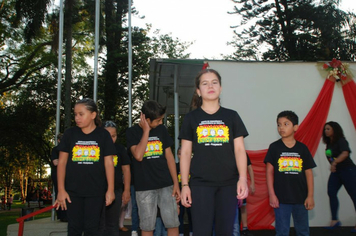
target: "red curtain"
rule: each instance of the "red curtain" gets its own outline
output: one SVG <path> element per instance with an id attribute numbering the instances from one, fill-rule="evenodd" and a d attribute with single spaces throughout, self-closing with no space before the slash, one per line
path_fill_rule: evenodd
<path id="1" fill-rule="evenodd" d="M 345 101 L 347 105 L 349 112 L 355 128 L 356 130 L 356 84 L 353 79 L 351 81 L 342 86 Z"/>
<path id="2" fill-rule="evenodd" d="M 267 150 L 252 151 L 250 150 L 247 151 L 251 160 L 255 179 L 256 192 L 254 195 L 250 195 L 247 199 L 248 225 L 250 229 L 271 229 L 275 228 L 271 225 L 274 221 L 274 213 L 273 208 L 270 207 L 266 180 L 265 164 L 263 163 Z M 335 82 L 326 79 L 324 84 L 313 106 L 310 110 L 308 114 L 300 125 L 298 130 L 295 136 L 297 140 L 302 142 L 307 145 L 313 156 L 314 156 L 321 138 L 323 127 L 326 121 L 331 103 Z M 353 110 L 356 119 L 356 106 L 353 104 Z M 356 102 L 356 97 L 354 96 L 354 102 Z M 356 85 L 352 88 L 355 89 Z"/>

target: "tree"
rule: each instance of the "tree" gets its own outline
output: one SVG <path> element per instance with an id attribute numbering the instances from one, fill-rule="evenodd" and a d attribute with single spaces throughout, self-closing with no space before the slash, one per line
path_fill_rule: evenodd
<path id="1" fill-rule="evenodd" d="M 242 18 L 240 27 L 236 27 L 234 40 L 230 42 L 236 49 L 235 53 L 227 58 L 256 60 L 258 59 L 274 61 L 297 60 L 311 61 L 322 60 L 328 60 L 334 57 L 344 60 L 352 60 L 355 56 L 355 51 L 349 50 L 355 47 L 355 41 L 348 37 L 350 27 L 356 23 L 350 24 L 349 18 L 351 14 L 338 9 L 338 0 L 325 0 L 318 4 L 311 0 L 293 0 L 289 1 L 281 0 L 232 0 L 237 4 L 231 14 L 239 14 Z M 259 53 L 264 48 L 265 52 Z"/>
<path id="2" fill-rule="evenodd" d="M 32 101 L 19 101 L 17 105 L 12 105 L 4 107 L 0 110 L 0 122 L 7 125 L 0 126 L 0 132 L 5 135 L 0 136 L 0 176 L 6 191 L 7 195 L 11 192 L 13 180 L 17 177 L 20 177 L 20 181 L 27 179 L 29 174 L 42 169 L 41 163 L 50 163 L 50 153 L 52 146 L 49 132 L 48 131 L 49 124 L 52 122 L 51 118 L 50 109 L 42 108 Z M 21 185 L 21 192 L 24 192 L 22 187 L 27 188 Z"/>

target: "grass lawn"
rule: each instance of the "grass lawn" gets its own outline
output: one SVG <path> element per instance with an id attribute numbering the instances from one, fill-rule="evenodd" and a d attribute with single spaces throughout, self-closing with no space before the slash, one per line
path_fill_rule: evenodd
<path id="1" fill-rule="evenodd" d="M 0 213 L 0 236 L 6 236 L 7 234 L 7 226 L 10 224 L 19 223 L 15 220 L 20 217 L 21 217 L 21 214 L 22 210 L 20 210 L 28 205 L 25 204 L 21 204 L 21 202 L 19 201 L 14 201 L 12 205 L 12 207 L 11 211 L 5 210 L 1 210 Z M 43 213 L 36 216 L 35 215 L 35 219 L 38 219 L 47 217 L 51 217 L 51 211 L 50 211 Z"/>

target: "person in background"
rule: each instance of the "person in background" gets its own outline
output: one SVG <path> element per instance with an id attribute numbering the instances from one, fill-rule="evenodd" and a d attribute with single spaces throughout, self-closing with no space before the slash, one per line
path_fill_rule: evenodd
<path id="1" fill-rule="evenodd" d="M 188 113 L 184 119 L 179 136 L 182 146 L 181 151 L 180 170 L 182 182 L 182 188 L 181 197 L 182 205 L 186 207 L 191 207 L 192 219 L 194 228 L 193 232 L 194 236 L 203 236 L 212 235 L 214 224 L 216 235 L 232 235 L 237 203 L 237 199 L 243 199 L 248 196 L 247 175 L 247 162 L 246 153 L 244 145 L 244 139 L 248 134 L 242 120 L 237 112 L 220 106 L 220 95 L 222 90 L 220 73 L 212 69 L 206 69 L 199 72 L 195 80 L 195 84 L 196 90 L 193 99 L 193 105 L 196 109 Z M 195 155 L 192 157 L 193 149 Z M 191 176 L 189 181 L 189 173 Z"/>
<path id="2" fill-rule="evenodd" d="M 351 198 L 353 202 L 356 211 L 356 167 L 351 158 L 350 157 L 351 150 L 349 144 L 344 135 L 343 130 L 338 122 L 330 121 L 324 125 L 324 129 L 322 137 L 323 141 L 326 145 L 326 157 L 330 164 L 330 174 L 328 182 L 328 193 L 329 199 L 332 218 L 329 226 L 325 228 L 330 229 L 334 229 L 342 225 L 340 221 L 339 222 L 338 213 L 339 203 L 337 195 L 338 192 L 343 185 Z M 351 232 L 356 233 L 356 226 Z"/>
<path id="3" fill-rule="evenodd" d="M 179 219 L 180 223 L 179 230 L 179 236 L 183 236 L 184 234 L 184 215 L 186 211 L 188 219 L 189 227 L 189 236 L 193 236 L 193 228 L 191 214 L 191 209 L 189 208 L 184 207 L 181 203 L 180 201 L 179 203 L 179 209 L 180 207 L 179 214 Z M 178 180 L 181 185 L 181 183 L 180 166 L 181 151 L 181 147 L 178 147 L 177 152 L 178 159 L 179 161 L 176 166 L 177 166 Z"/>
<path id="4" fill-rule="evenodd" d="M 246 204 L 247 206 L 247 200 L 243 198 L 241 205 L 240 207 L 239 205 L 240 211 L 238 212 L 237 210 L 236 217 L 234 227 L 234 231 L 233 236 L 241 236 L 239 235 L 246 236 L 253 236 L 253 234 L 248 230 L 247 213 Z M 253 196 L 255 192 L 255 187 L 254 174 L 251 162 L 248 154 L 246 152 L 247 160 L 247 170 L 250 177 L 250 182 L 249 191 Z M 242 230 L 240 234 L 240 231 L 240 223 L 242 223 Z M 237 214 L 240 212 L 240 215 Z"/>
<path id="5" fill-rule="evenodd" d="M 91 235 L 95 236 L 99 235 L 100 218 L 104 204 L 108 206 L 115 200 L 114 187 L 114 170 L 113 155 L 117 154 L 116 149 L 108 131 L 101 127 L 101 121 L 96 103 L 92 99 L 84 98 L 76 103 L 74 107 L 74 113 L 76 126 L 66 130 L 58 147 L 60 152 L 59 156 L 57 177 L 58 179 L 58 197 L 56 201 L 57 209 L 67 210 L 68 228 L 68 236 L 80 236 L 84 233 L 87 236 Z"/>
<path id="6" fill-rule="evenodd" d="M 6 202 L 5 195 L 3 195 L 1 199 L 1 203 L 3 211 L 4 210 L 6 210 Z"/>
<path id="7" fill-rule="evenodd" d="M 8 210 L 12 210 L 11 209 L 13 202 L 13 197 L 11 193 L 10 196 L 7 200 L 7 204 Z"/>
<path id="8" fill-rule="evenodd" d="M 52 164 L 51 167 L 51 176 L 54 187 L 55 193 L 55 199 L 57 199 L 58 195 L 57 173 L 57 167 L 59 158 L 59 154 L 58 145 L 60 142 L 63 135 L 64 134 L 60 133 L 57 136 L 57 146 L 53 147 L 51 157 Z M 57 219 L 63 222 L 67 222 L 66 211 L 60 208 L 56 210 L 57 215 Z"/>
<path id="9" fill-rule="evenodd" d="M 120 226 L 118 218 L 120 217 L 120 210 L 122 207 L 122 205 L 126 205 L 130 199 L 130 184 L 131 178 L 130 165 L 131 161 L 124 146 L 116 142 L 117 140 L 117 128 L 116 124 L 112 121 L 105 121 L 102 126 L 109 132 L 116 149 L 116 153 L 113 157 L 113 161 L 115 172 L 115 199 L 112 204 L 103 208 L 100 228 L 101 235 L 106 236 L 114 236 L 119 235 Z"/>
<path id="10" fill-rule="evenodd" d="M 132 174 L 131 183 L 130 187 L 131 195 L 131 232 L 131 236 L 138 236 L 139 224 L 139 220 L 138 209 L 136 200 L 136 196 L 134 184 L 134 179 L 133 181 L 134 175 Z M 130 167 L 131 173 L 134 173 L 133 172 L 133 166 L 131 163 L 131 169 Z"/>
<path id="11" fill-rule="evenodd" d="M 153 233 L 153 236 L 167 236 L 167 229 L 165 227 L 160 214 L 160 210 L 158 206 L 157 212 L 157 216 L 156 220 L 155 229 Z"/>
<path id="12" fill-rule="evenodd" d="M 276 236 L 289 236 L 291 215 L 293 215 L 294 225 L 297 235 L 302 236 L 309 236 L 309 227 L 308 210 L 314 209 L 314 182 L 312 168 L 317 167 L 310 152 L 306 145 L 296 140 L 294 136 L 298 129 L 298 117 L 293 111 L 283 111 L 277 115 L 277 129 L 281 138 L 270 145 L 265 158 L 267 185 L 268 189 L 270 206 L 274 208 L 275 216 L 275 224 Z"/>

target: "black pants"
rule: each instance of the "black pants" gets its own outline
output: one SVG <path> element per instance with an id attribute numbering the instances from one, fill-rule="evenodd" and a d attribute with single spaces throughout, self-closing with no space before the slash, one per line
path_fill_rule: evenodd
<path id="1" fill-rule="evenodd" d="M 112 204 L 106 207 L 104 206 L 103 208 L 101 220 L 100 225 L 100 232 L 102 236 L 118 236 L 119 234 L 119 224 L 120 212 L 122 201 L 122 191 L 121 189 L 119 190 L 115 190 L 115 199 L 112 203 Z"/>
<path id="2" fill-rule="evenodd" d="M 68 230 L 68 236 L 82 236 L 83 231 L 85 236 L 99 236 L 99 229 L 100 221 L 102 210 L 104 203 L 105 195 L 98 197 L 76 197 L 70 196 L 72 203 L 67 203 L 67 208 Z"/>
<path id="3" fill-rule="evenodd" d="M 192 222 L 194 227 L 193 232 L 194 236 L 208 236 L 212 235 L 213 224 L 215 228 L 216 236 L 231 236 L 233 231 L 233 227 L 235 216 L 237 204 L 237 186 L 236 185 L 232 186 L 217 187 L 195 186 L 191 186 L 192 202 L 191 212 L 192 216 Z"/>

